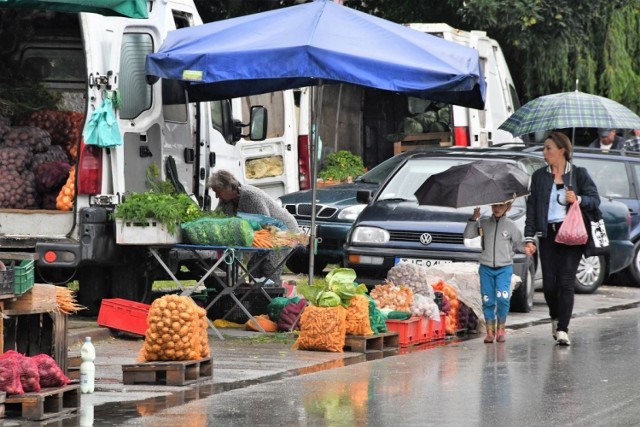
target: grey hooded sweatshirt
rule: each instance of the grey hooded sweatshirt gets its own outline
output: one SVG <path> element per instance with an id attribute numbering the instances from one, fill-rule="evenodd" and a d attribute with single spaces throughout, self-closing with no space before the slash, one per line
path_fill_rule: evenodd
<path id="1" fill-rule="evenodd" d="M 469 220 L 464 231 L 464 238 L 474 238 L 480 235 L 480 229 L 482 229 L 482 251 L 479 260 L 481 264 L 494 268 L 501 267 L 512 264 L 515 251 L 523 252 L 524 245 L 524 241 L 522 233 L 518 228 L 515 222 L 508 217 L 504 216 L 497 218 L 493 215 L 489 217 L 483 217 L 475 221 Z"/>

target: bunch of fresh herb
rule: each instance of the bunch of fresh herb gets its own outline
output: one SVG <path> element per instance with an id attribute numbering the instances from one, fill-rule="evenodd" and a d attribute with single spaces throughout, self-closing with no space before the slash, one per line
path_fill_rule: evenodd
<path id="1" fill-rule="evenodd" d="M 361 157 L 357 156 L 346 150 L 343 150 L 328 154 L 324 162 L 324 166 L 319 172 L 318 176 L 325 180 L 335 180 L 342 181 L 350 177 L 354 178 L 361 175 L 366 171 Z"/>
<path id="2" fill-rule="evenodd" d="M 165 225 L 170 233 L 175 234 L 178 229 L 178 224 L 201 218 L 204 214 L 196 203 L 187 195 L 183 193 L 177 194 L 165 194 L 152 191 L 148 191 L 143 193 L 132 193 L 127 195 L 122 203 L 118 205 L 115 211 L 115 217 L 126 221 L 137 222 L 145 222 L 150 219 L 154 219 Z"/>

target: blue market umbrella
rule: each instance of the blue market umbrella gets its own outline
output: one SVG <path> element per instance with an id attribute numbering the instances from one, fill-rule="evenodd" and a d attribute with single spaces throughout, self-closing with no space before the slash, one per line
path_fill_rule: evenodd
<path id="1" fill-rule="evenodd" d="M 216 100 L 329 83 L 347 83 L 396 92 L 447 103 L 481 109 L 484 105 L 485 85 L 481 74 L 478 51 L 326 0 L 313 2 L 172 31 L 157 52 L 148 56 L 146 66 L 147 75 L 186 82 L 190 100 Z"/>
<path id="2" fill-rule="evenodd" d="M 577 91 L 566 92 L 542 96 L 531 101 L 522 106 L 504 122 L 498 128 L 510 132 L 514 137 L 540 131 L 545 131 L 557 129 L 580 128 L 635 129 L 640 128 L 640 117 L 622 104 L 607 98 Z"/>
<path id="3" fill-rule="evenodd" d="M 160 78 L 182 81 L 191 101 L 207 101 L 253 95 L 281 90 L 335 83 L 349 83 L 477 109 L 484 108 L 486 86 L 481 72 L 479 55 L 476 50 L 325 0 L 318 1 L 172 31 L 157 52 L 146 57 L 146 72 L 151 82 Z M 315 203 L 317 148 L 318 133 L 314 132 L 309 147 L 312 173 L 311 246 L 315 240 Z M 309 129 L 314 129 L 319 102 L 316 96 Z M 314 252 L 310 250 L 310 272 L 314 269 Z M 311 272 L 308 283 L 313 284 L 313 276 Z"/>

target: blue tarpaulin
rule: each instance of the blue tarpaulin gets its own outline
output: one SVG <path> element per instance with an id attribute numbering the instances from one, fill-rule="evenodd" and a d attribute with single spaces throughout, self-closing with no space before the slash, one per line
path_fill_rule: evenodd
<path id="1" fill-rule="evenodd" d="M 223 99 L 328 83 L 348 83 L 406 94 L 437 101 L 476 108 L 484 107 L 485 85 L 481 74 L 478 51 L 326 0 L 313 2 L 172 31 L 157 52 L 148 56 L 146 70 L 148 75 L 186 82 L 191 101 Z"/>

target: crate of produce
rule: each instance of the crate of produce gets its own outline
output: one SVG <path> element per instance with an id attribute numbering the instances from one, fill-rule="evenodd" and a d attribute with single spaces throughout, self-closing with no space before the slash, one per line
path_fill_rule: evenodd
<path id="1" fill-rule="evenodd" d="M 399 347 L 407 347 L 413 345 L 423 343 L 423 337 L 421 332 L 422 324 L 422 317 L 414 316 L 406 320 L 387 319 L 386 322 L 387 328 L 389 332 L 397 332 L 399 336 Z"/>
<path id="2" fill-rule="evenodd" d="M 16 262 L 12 261 L 11 262 L 3 263 L 0 267 L 0 294 L 13 294 L 14 283 L 15 263 Z"/>
<path id="3" fill-rule="evenodd" d="M 116 219 L 116 243 L 123 245 L 142 245 L 146 244 L 157 245 L 170 245 L 182 242 L 180 225 L 177 225 L 175 234 L 170 233 L 165 225 L 157 221 L 151 219 L 146 222 L 138 223 L 140 222 L 124 221 L 121 219 Z"/>
<path id="4" fill-rule="evenodd" d="M 249 320 L 247 316 L 229 295 L 224 295 L 216 301 L 214 305 L 208 309 L 208 317 L 212 319 L 223 319 L 233 322 L 242 324 Z M 268 306 L 270 301 L 258 288 L 242 299 L 242 303 L 247 310 L 254 316 L 261 314 L 268 314 Z M 285 287 L 263 287 L 271 299 L 284 296 L 285 291 Z M 250 288 L 241 286 L 233 294 L 240 300 Z M 214 293 L 211 297 L 211 299 L 215 297 Z"/>
<path id="5" fill-rule="evenodd" d="M 138 335 L 144 336 L 148 326 L 147 317 L 150 309 L 150 305 L 119 298 L 103 299 L 101 305 L 97 321 L 98 325 L 112 329 Z"/>
<path id="6" fill-rule="evenodd" d="M 428 342 L 440 340 L 445 338 L 446 334 L 445 328 L 445 324 L 446 315 L 440 312 L 440 321 L 435 321 L 429 318 L 428 338 Z"/>
<path id="7" fill-rule="evenodd" d="M 23 294 L 29 290 L 34 287 L 34 260 L 28 260 L 27 259 L 20 261 L 19 265 L 15 267 L 14 276 L 14 280 L 13 293 L 17 295 Z"/>

